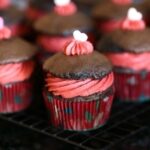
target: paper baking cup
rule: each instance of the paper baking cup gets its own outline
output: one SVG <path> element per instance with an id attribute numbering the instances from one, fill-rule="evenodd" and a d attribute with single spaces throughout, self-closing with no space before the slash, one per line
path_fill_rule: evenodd
<path id="1" fill-rule="evenodd" d="M 105 124 L 109 117 L 113 100 L 113 96 L 107 97 L 106 98 L 101 100 L 81 101 L 72 101 L 54 98 L 51 97 L 48 92 L 44 92 L 45 101 L 48 111 L 49 109 L 51 120 L 51 122 L 53 126 L 62 128 L 66 130 L 79 131 L 85 131 L 95 129 Z"/>
<path id="2" fill-rule="evenodd" d="M 116 83 L 115 81 L 116 91 L 116 95 L 120 100 L 124 101 L 139 102 L 143 102 L 149 100 L 150 100 L 150 72 L 146 72 L 144 71 L 142 72 L 129 74 L 121 73 L 115 73 L 115 77 Z"/>
<path id="3" fill-rule="evenodd" d="M 31 102 L 32 96 L 32 87 L 30 82 L 28 81 L 23 81 L 25 82 L 20 82 L 3 85 L 0 85 L 0 113 L 12 113 L 16 112 L 21 111 L 27 108 Z"/>

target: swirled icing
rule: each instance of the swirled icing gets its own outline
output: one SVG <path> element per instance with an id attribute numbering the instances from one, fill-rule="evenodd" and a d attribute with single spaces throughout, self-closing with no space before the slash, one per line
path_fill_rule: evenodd
<path id="1" fill-rule="evenodd" d="M 126 68 L 130 68 L 136 71 L 145 70 L 143 69 L 150 71 L 150 53 L 148 52 L 141 53 L 139 54 L 126 53 L 128 52 L 119 54 L 109 53 L 105 55 L 110 59 L 114 66 L 122 67 Z"/>
<path id="2" fill-rule="evenodd" d="M 100 80 L 95 80 L 90 78 L 83 80 L 75 80 L 63 79 L 55 77 L 49 74 L 47 76 L 46 82 L 47 82 L 46 86 L 48 89 L 48 91 L 53 93 L 53 94 L 57 96 L 58 95 L 62 96 L 64 98 L 71 98 L 79 96 L 88 96 L 98 92 L 102 92 L 106 90 L 108 88 L 113 84 L 114 78 L 113 73 L 111 73 L 104 78 Z"/>
<path id="3" fill-rule="evenodd" d="M 77 10 L 77 9 L 76 5 L 72 2 L 69 3 L 69 4 L 62 6 L 56 6 L 54 7 L 54 11 L 58 14 L 62 16 L 66 16 L 74 14 Z"/>
<path id="4" fill-rule="evenodd" d="M 10 64 L 0 65 L 0 84 L 6 84 L 8 83 L 22 81 L 28 79 L 31 75 L 33 71 L 34 67 L 34 62 L 32 61 L 26 61 L 28 62 L 18 63 L 14 63 Z"/>
<path id="5" fill-rule="evenodd" d="M 122 29 L 131 30 L 141 30 L 145 29 L 145 22 L 143 20 L 137 21 L 132 21 L 128 19 L 126 19 L 121 23 L 121 27 Z"/>
<path id="6" fill-rule="evenodd" d="M 89 54 L 93 52 L 93 46 L 90 42 L 86 41 L 83 41 L 73 40 L 69 42 L 68 42 L 65 47 L 64 50 L 65 55 L 80 55 Z"/>

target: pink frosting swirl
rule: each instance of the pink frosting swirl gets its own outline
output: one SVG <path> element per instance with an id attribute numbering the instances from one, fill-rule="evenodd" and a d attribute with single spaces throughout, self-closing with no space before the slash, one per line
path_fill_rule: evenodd
<path id="1" fill-rule="evenodd" d="M 69 42 L 68 42 L 65 47 L 64 50 L 65 55 L 81 55 L 88 54 L 92 53 L 94 48 L 93 47 L 93 46 L 90 42 L 86 41 L 73 40 Z"/>
<path id="2" fill-rule="evenodd" d="M 129 53 L 125 52 L 127 53 L 121 53 L 119 54 L 109 53 L 105 55 L 110 59 L 114 66 L 116 66 L 126 68 L 130 68 L 136 71 L 145 70 L 143 69 L 150 71 L 150 53 L 146 52 L 145 53 L 135 54 Z"/>
<path id="3" fill-rule="evenodd" d="M 128 18 L 124 20 L 121 24 L 121 28 L 127 30 L 141 30 L 145 29 L 145 22 L 142 20 L 138 21 L 140 20 L 136 21 L 129 20 Z"/>
<path id="4" fill-rule="evenodd" d="M 0 65 L 0 84 L 5 84 L 15 82 L 22 81 L 29 78 L 31 75 L 33 71 L 34 67 L 34 62 L 32 61 L 26 61 L 28 62 L 20 63 L 16 63 L 10 64 Z"/>
<path id="5" fill-rule="evenodd" d="M 56 6 L 54 7 L 54 11 L 58 14 L 62 16 L 66 16 L 74 14 L 77 10 L 77 9 L 76 5 L 72 2 L 68 4 L 63 6 Z"/>
<path id="6" fill-rule="evenodd" d="M 125 5 L 133 3 L 132 2 L 132 0 L 113 0 L 111 1 L 119 5 Z"/>
<path id="7" fill-rule="evenodd" d="M 12 0 L 0 0 L 0 9 L 4 9 L 8 7 L 9 5 L 10 7 L 11 1 Z"/>
<path id="8" fill-rule="evenodd" d="M 57 96 L 58 95 L 62 96 L 64 98 L 71 98 L 79 96 L 88 96 L 98 92 L 102 92 L 104 91 L 112 85 L 114 81 L 114 77 L 113 73 L 111 73 L 104 78 L 100 80 L 95 80 L 90 78 L 83 80 L 73 80 L 57 78 L 49 74 L 47 76 L 46 83 L 47 81 L 46 87 L 48 87 L 48 91 L 50 92 L 54 92 L 52 93 Z"/>

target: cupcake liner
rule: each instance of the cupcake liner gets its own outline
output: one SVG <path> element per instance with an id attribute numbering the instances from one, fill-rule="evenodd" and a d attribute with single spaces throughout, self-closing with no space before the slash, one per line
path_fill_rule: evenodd
<path id="1" fill-rule="evenodd" d="M 113 100 L 113 96 L 111 96 L 107 97 L 102 100 L 96 100 L 86 101 L 74 100 L 76 101 L 70 100 L 72 101 L 67 100 L 54 98 L 49 95 L 51 94 L 45 91 L 43 92 L 44 96 L 46 105 L 48 110 L 49 110 L 51 118 L 51 123 L 56 127 L 60 127 L 66 130 L 77 131 L 85 131 L 95 129 L 105 124 L 109 117 Z"/>
<path id="2" fill-rule="evenodd" d="M 32 87 L 30 81 L 26 81 L 22 82 L 19 82 L 2 85 L 0 85 L 0 113 L 12 113 L 16 112 L 21 111 L 27 108 L 31 102 L 32 96 Z"/>
<path id="3" fill-rule="evenodd" d="M 110 20 L 106 21 L 99 21 L 97 24 L 97 29 L 98 29 L 100 33 L 105 33 L 106 31 L 106 33 L 114 31 L 115 29 L 119 29 L 120 27 L 121 22 L 122 24 L 122 20 Z"/>
<path id="4" fill-rule="evenodd" d="M 125 73 L 127 74 L 123 73 L 115 73 L 116 83 L 115 81 L 116 91 L 116 95 L 120 100 L 125 101 L 138 102 L 142 102 L 146 101 L 150 99 L 150 72 L 142 71 L 138 73 Z"/>

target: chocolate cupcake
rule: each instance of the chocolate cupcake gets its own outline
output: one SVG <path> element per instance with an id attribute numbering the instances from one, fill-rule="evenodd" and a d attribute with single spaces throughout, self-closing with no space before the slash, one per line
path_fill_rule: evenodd
<path id="1" fill-rule="evenodd" d="M 122 28 L 115 31 L 111 33 L 106 35 L 99 41 L 97 45 L 97 49 L 101 52 L 103 52 L 112 62 L 114 66 L 115 75 L 116 79 L 116 96 L 121 100 L 125 101 L 138 102 L 142 102 L 150 99 L 150 79 L 149 81 L 150 74 L 150 66 L 149 68 L 150 61 L 149 56 L 150 58 L 150 38 L 149 40 L 150 33 L 150 29 L 145 27 L 145 23 L 142 19 L 141 21 L 142 15 L 133 8 L 129 10 L 128 15 L 128 19 L 124 20 L 121 26 Z"/>
<path id="2" fill-rule="evenodd" d="M 67 43 L 65 47 L 63 52 L 58 53 L 53 56 L 45 61 L 43 68 L 46 73 L 46 82 L 44 91 L 44 95 L 47 108 L 50 112 L 52 124 L 56 127 L 61 127 L 66 130 L 86 131 L 87 130 L 95 129 L 105 124 L 109 117 L 110 112 L 113 100 L 114 87 L 113 86 L 114 79 L 113 78 L 112 67 L 110 63 L 106 57 L 95 51 L 93 51 L 93 47 L 91 43 L 85 40 L 87 39 L 85 34 L 75 31 L 74 34 L 76 40 L 72 40 Z"/>
<path id="3" fill-rule="evenodd" d="M 0 0 L 0 16 L 4 18 L 5 22 L 6 25 L 10 28 L 12 32 L 12 36 L 24 36 L 27 32 L 27 28 L 24 23 L 24 18 L 25 20 L 24 13 L 24 12 L 20 10 L 16 7 L 12 5 L 10 0 Z"/>
<path id="4" fill-rule="evenodd" d="M 34 64 L 33 58 L 36 54 L 36 50 L 34 46 L 33 46 L 21 39 L 16 37 L 17 38 L 11 38 L 11 32 L 7 27 L 3 26 L 2 25 L 2 18 L 0 18 L 0 23 L 1 27 L 0 32 L 0 113 L 12 113 L 24 110 L 25 109 L 30 105 L 32 97 L 32 84 L 30 80 L 32 74 L 34 70 L 35 62 Z"/>
<path id="5" fill-rule="evenodd" d="M 91 41 L 93 38 L 92 33 L 93 25 L 91 20 L 81 12 L 77 11 L 77 8 L 75 4 L 69 1 L 68 1 L 63 4 L 61 4 L 62 2 L 61 0 L 55 1 L 56 5 L 53 11 L 47 15 L 41 18 L 37 21 L 36 21 L 34 25 L 34 29 L 39 33 L 37 37 L 37 42 L 43 51 L 41 51 L 41 56 L 45 54 L 45 52 L 49 53 L 49 54 L 58 52 L 62 50 L 62 48 L 66 42 L 67 41 L 73 38 L 72 35 L 73 31 L 77 29 L 81 30 L 81 31 L 86 33 L 90 35 L 91 39 L 90 37 Z"/>
<path id="6" fill-rule="evenodd" d="M 95 21 L 96 25 L 98 31 L 103 34 L 109 32 L 110 32 L 118 28 L 119 28 L 120 24 L 125 17 L 128 9 L 131 5 L 131 1 L 125 0 L 127 2 L 125 3 L 120 3 L 114 0 L 103 0 L 93 8 L 92 12 L 92 16 Z"/>

